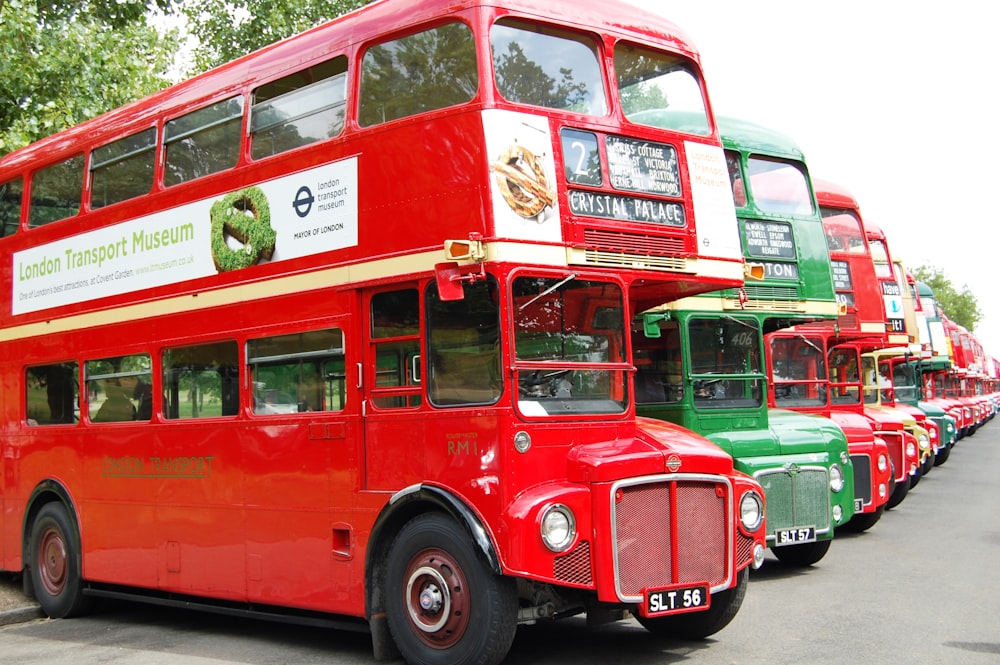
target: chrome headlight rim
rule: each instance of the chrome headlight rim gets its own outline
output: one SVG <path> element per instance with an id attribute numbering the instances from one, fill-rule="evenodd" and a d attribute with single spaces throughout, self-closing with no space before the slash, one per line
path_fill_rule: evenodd
<path id="1" fill-rule="evenodd" d="M 846 483 L 844 473 L 840 466 L 837 464 L 832 464 L 830 468 L 830 488 L 835 493 L 840 493 L 844 488 Z"/>
<path id="2" fill-rule="evenodd" d="M 739 506 L 739 512 L 740 522 L 743 528 L 749 533 L 753 533 L 760 529 L 764 521 L 764 503 L 763 498 L 760 494 L 753 490 L 748 490 L 741 496 Z"/>
<path id="3" fill-rule="evenodd" d="M 553 504 L 545 509 L 542 513 L 539 520 L 539 530 L 541 538 L 546 547 L 552 552 L 559 553 L 567 551 L 576 540 L 576 521 L 573 511 L 564 504 Z"/>

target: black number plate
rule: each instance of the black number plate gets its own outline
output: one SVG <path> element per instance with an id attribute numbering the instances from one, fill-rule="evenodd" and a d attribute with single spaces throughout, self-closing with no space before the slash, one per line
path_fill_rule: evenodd
<path id="1" fill-rule="evenodd" d="M 641 610 L 643 617 L 653 617 L 707 609 L 710 605 L 710 595 L 708 583 L 669 587 L 659 589 L 647 590 Z"/>
<path id="2" fill-rule="evenodd" d="M 816 531 L 814 526 L 786 529 L 776 531 L 775 536 L 775 546 L 791 545 L 812 542 L 816 541 Z"/>

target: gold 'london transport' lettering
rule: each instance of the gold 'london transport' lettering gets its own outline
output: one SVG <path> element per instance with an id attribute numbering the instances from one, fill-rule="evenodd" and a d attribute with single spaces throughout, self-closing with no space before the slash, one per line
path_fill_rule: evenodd
<path id="1" fill-rule="evenodd" d="M 206 478 L 211 476 L 214 456 L 172 457 L 146 457 L 128 456 L 114 457 L 106 456 L 102 461 L 101 475 L 105 477 L 183 478 Z"/>

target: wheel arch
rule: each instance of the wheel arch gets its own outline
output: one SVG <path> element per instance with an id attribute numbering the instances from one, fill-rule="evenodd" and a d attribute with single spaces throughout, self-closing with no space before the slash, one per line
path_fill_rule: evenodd
<path id="1" fill-rule="evenodd" d="M 433 485 L 419 484 L 405 488 L 394 494 L 373 525 L 365 562 L 366 591 L 366 615 L 369 620 L 384 613 L 384 600 L 382 596 L 384 569 L 383 563 L 394 536 L 405 523 L 421 514 L 434 511 L 446 513 L 462 526 L 483 556 L 493 574 L 503 574 L 496 548 L 485 526 L 476 513 L 461 499 L 445 489 Z"/>
<path id="2" fill-rule="evenodd" d="M 62 483 L 54 479 L 47 479 L 40 482 L 33 490 L 26 504 L 21 529 L 21 559 L 23 591 L 33 598 L 33 590 L 31 582 L 32 574 L 31 549 L 31 536 L 32 526 L 41 508 L 50 503 L 57 502 L 61 503 L 66 511 L 73 529 L 72 537 L 76 539 L 77 551 L 81 551 L 81 542 L 82 538 L 77 510 L 68 490 Z"/>

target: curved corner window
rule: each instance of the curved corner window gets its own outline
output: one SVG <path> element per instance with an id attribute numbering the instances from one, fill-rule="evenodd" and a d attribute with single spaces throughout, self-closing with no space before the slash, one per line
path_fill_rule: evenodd
<path id="1" fill-rule="evenodd" d="M 372 126 L 393 120 L 472 101 L 478 89 L 475 43 L 471 29 L 463 23 L 450 23 L 432 29 L 373 46 L 363 55 L 359 99 L 358 121 L 363 126 Z"/>
<path id="2" fill-rule="evenodd" d="M 635 123 L 703 136 L 711 134 L 709 118 L 701 83 L 701 79 L 693 63 L 679 56 L 656 51 L 621 41 L 615 48 L 614 59 L 620 102 L 626 118 Z"/>
<path id="3" fill-rule="evenodd" d="M 579 35 L 550 29 L 522 21 L 502 19 L 491 28 L 490 39 L 495 80 L 500 95 L 507 101 L 591 115 L 607 115 L 608 107 L 597 48 L 593 40 Z"/>

